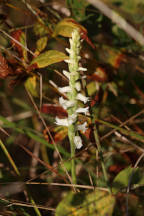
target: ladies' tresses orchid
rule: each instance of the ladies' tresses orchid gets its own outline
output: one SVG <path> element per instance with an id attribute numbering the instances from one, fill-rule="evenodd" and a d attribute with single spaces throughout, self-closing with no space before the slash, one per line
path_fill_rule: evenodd
<path id="1" fill-rule="evenodd" d="M 80 93 L 81 89 L 81 82 L 80 71 L 87 71 L 87 69 L 79 66 L 79 62 L 81 58 L 79 55 L 80 51 L 80 46 L 81 42 L 80 38 L 80 34 L 78 30 L 74 30 L 72 34 L 72 38 L 69 40 L 70 44 L 70 48 L 66 48 L 66 51 L 69 55 L 69 59 L 65 60 L 66 63 L 68 63 L 69 72 L 63 69 L 63 73 L 69 81 L 69 86 L 61 87 L 63 88 L 58 88 L 61 93 L 66 93 L 67 98 L 69 98 L 67 100 L 62 97 L 59 98 L 59 102 L 62 107 L 68 111 L 68 118 L 62 119 L 58 119 L 60 118 L 56 117 L 56 124 L 68 127 L 68 136 L 70 141 L 71 147 L 71 152 L 73 152 L 74 154 L 75 148 L 80 149 L 82 146 L 82 140 L 80 136 L 78 135 L 79 131 L 85 132 L 87 129 L 87 123 L 85 122 L 82 124 L 78 124 L 78 120 L 77 117 L 79 113 L 84 114 L 86 114 L 85 115 L 89 113 L 89 108 L 87 107 L 80 107 L 79 102 L 80 101 L 84 103 L 85 105 L 89 100 L 89 98 Z"/>

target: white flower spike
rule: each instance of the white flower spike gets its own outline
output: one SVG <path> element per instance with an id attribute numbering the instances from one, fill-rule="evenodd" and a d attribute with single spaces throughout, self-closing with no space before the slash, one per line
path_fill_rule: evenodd
<path id="1" fill-rule="evenodd" d="M 79 149 L 83 146 L 81 137 L 79 136 L 75 136 L 74 138 L 74 142 L 77 149 Z"/>

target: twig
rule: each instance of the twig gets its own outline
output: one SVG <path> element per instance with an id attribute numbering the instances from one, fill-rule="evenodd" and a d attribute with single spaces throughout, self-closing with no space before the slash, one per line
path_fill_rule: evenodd
<path id="1" fill-rule="evenodd" d="M 18 206 L 29 207 L 33 208 L 36 206 L 29 203 L 24 202 L 20 202 L 16 200 L 8 200 L 4 198 L 1 198 L 0 196 L 0 200 L 2 200 L 6 202 L 8 202 L 8 206 L 6 207 L 14 206 Z M 37 208 L 40 209 L 52 211 L 56 211 L 55 210 L 54 208 L 46 207 L 45 207 L 41 205 L 36 205 Z"/>
<path id="2" fill-rule="evenodd" d="M 27 90 L 26 88 L 26 91 L 35 109 L 42 123 L 50 137 L 54 145 L 55 149 L 57 152 L 61 161 L 61 164 L 64 169 L 67 176 L 71 183 L 72 183 L 72 180 L 68 172 L 63 163 L 63 160 L 60 153 L 59 152 L 56 144 L 47 126 L 45 121 L 41 115 L 41 114 L 37 106 L 34 101 L 32 96 L 31 95 Z"/>
<path id="3" fill-rule="evenodd" d="M 131 121 L 135 120 L 135 118 L 136 118 L 142 114 L 144 113 L 144 109 L 141 110 L 141 111 L 134 115 L 124 122 L 119 125 L 119 127 L 125 126 L 125 125 Z M 114 133 L 116 130 L 117 129 L 114 129 L 112 130 L 106 134 L 102 137 L 100 139 L 101 141 L 105 139 L 107 137 Z"/>
<path id="4" fill-rule="evenodd" d="M 22 47 L 28 52 L 32 55 L 36 57 L 36 55 L 29 49 L 18 41 L 12 37 L 7 33 L 3 30 L 1 28 L 0 31 L 1 32 L 5 35 L 16 43 L 20 46 Z"/>
<path id="5" fill-rule="evenodd" d="M 95 7 L 99 9 L 103 14 L 112 20 L 112 22 L 116 23 L 121 29 L 122 29 L 137 42 L 141 45 L 144 46 L 144 36 L 139 32 L 123 18 L 113 10 L 109 8 L 106 4 L 101 1 L 103 0 L 86 0 L 90 3 Z"/>

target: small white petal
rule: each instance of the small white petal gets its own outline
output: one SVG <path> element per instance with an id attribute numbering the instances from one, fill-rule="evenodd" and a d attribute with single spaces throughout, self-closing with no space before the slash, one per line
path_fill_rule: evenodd
<path id="1" fill-rule="evenodd" d="M 70 78 L 70 73 L 68 71 L 64 70 L 63 69 L 63 73 L 69 80 Z"/>
<path id="2" fill-rule="evenodd" d="M 78 93 L 77 98 L 79 100 L 83 102 L 84 104 L 88 102 L 89 101 L 89 97 L 87 97 L 83 95 L 80 93 Z"/>
<path id="3" fill-rule="evenodd" d="M 69 54 L 71 54 L 71 50 L 69 48 L 65 48 L 66 52 Z"/>
<path id="4" fill-rule="evenodd" d="M 70 45 L 73 43 L 72 39 L 70 37 L 69 41 Z"/>
<path id="5" fill-rule="evenodd" d="M 71 92 L 71 90 L 70 86 L 66 86 L 64 87 L 58 88 L 61 93 L 64 93 Z"/>
<path id="6" fill-rule="evenodd" d="M 63 97 L 60 97 L 59 100 L 60 105 L 65 109 L 69 108 L 70 107 L 74 106 L 75 102 L 74 104 L 74 101 L 65 100 Z"/>
<path id="7" fill-rule="evenodd" d="M 87 71 L 87 68 L 79 67 L 78 70 L 81 71 Z"/>
<path id="8" fill-rule="evenodd" d="M 87 127 L 87 122 L 85 122 L 82 124 L 77 126 L 77 130 L 80 130 L 85 133 L 85 132 L 87 129 L 86 125 Z"/>
<path id="9" fill-rule="evenodd" d="M 77 91 L 80 91 L 81 89 L 81 83 L 80 82 L 76 82 L 75 87 Z"/>
<path id="10" fill-rule="evenodd" d="M 86 77 L 86 75 L 84 75 L 83 74 L 82 79 L 85 79 Z"/>
<path id="11" fill-rule="evenodd" d="M 81 60 L 81 56 L 78 56 L 77 59 L 80 60 Z"/>
<path id="12" fill-rule="evenodd" d="M 84 113 L 86 115 L 89 111 L 89 107 L 84 107 L 86 108 L 79 108 L 75 111 L 78 113 Z"/>
<path id="13" fill-rule="evenodd" d="M 72 114 L 72 115 L 68 117 L 68 121 L 69 125 L 70 125 L 76 122 L 77 118 L 77 114 Z"/>
<path id="14" fill-rule="evenodd" d="M 66 59 L 63 61 L 69 64 L 71 63 L 71 60 L 67 59 Z"/>
<path id="15" fill-rule="evenodd" d="M 69 125 L 68 119 L 67 118 L 63 119 L 61 119 L 57 117 L 56 118 L 56 122 L 55 122 L 57 125 L 66 126 L 68 127 Z"/>
<path id="16" fill-rule="evenodd" d="M 81 137 L 79 136 L 75 136 L 74 138 L 74 142 L 77 149 L 79 149 L 83 146 Z"/>

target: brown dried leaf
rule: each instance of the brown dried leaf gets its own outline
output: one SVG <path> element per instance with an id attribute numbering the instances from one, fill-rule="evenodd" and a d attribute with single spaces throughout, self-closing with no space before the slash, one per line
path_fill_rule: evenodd
<path id="1" fill-rule="evenodd" d="M 0 52 L 0 78 L 3 79 L 7 77 L 7 76 L 12 74 L 12 70 L 8 65 L 6 60 L 2 55 Z"/>

